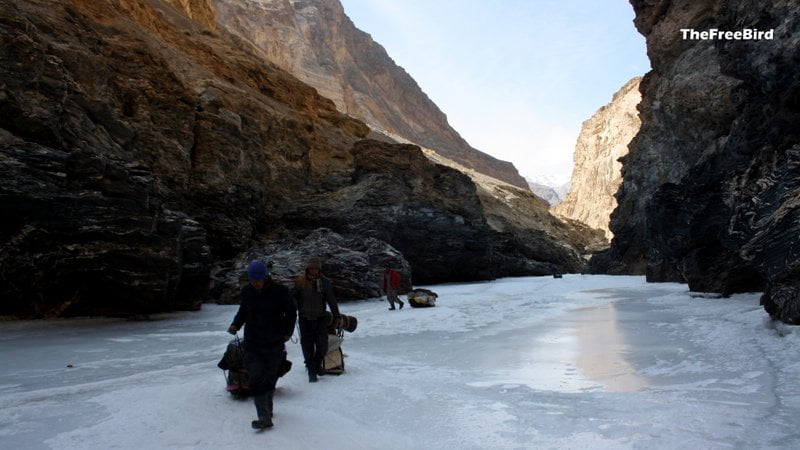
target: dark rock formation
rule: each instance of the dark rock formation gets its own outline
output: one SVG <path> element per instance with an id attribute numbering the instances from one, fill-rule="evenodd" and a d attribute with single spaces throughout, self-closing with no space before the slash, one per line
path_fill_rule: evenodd
<path id="1" fill-rule="evenodd" d="M 492 271 L 489 260 L 490 254 L 489 231 L 473 184 L 468 177 L 453 169 L 433 163 L 424 156 L 418 147 L 365 140 L 356 143 L 352 150 L 354 169 L 350 182 L 340 188 L 300 197 L 288 208 L 282 220 L 290 229 L 328 227 L 346 234 L 356 234 L 385 241 L 402 252 L 414 268 L 414 277 L 417 282 L 426 283 L 490 279 L 501 274 Z"/>
<path id="2" fill-rule="evenodd" d="M 317 151 L 332 159 L 346 159 L 349 144 L 368 132 L 363 124 L 338 113 L 332 103 L 287 74 L 264 63 L 245 46 L 237 46 L 235 40 L 209 32 L 161 1 L 36 1 L 16 2 L 0 1 L 0 149 L 0 171 L 7 175 L 0 186 L 0 206 L 6 219 L 2 228 L 2 313 L 28 317 L 55 314 L 137 313 L 196 306 L 202 298 L 195 290 L 207 291 L 209 247 L 216 258 L 230 256 L 247 249 L 255 232 L 269 221 L 268 210 L 322 171 L 309 163 Z M 346 162 L 328 168 L 325 173 L 338 173 Z"/>
<path id="3" fill-rule="evenodd" d="M 474 184 L 459 171 L 432 163 L 417 147 L 364 140 L 370 130 L 362 122 L 339 113 L 331 100 L 266 61 L 256 49 L 224 30 L 213 31 L 187 18 L 186 11 L 203 11 L 203 1 L 121 0 L 18 1 L 0 0 L 0 213 L 0 314 L 21 317 L 85 314 L 136 314 L 195 307 L 208 296 L 211 267 L 229 267 L 254 256 L 254 242 L 280 255 L 279 242 L 291 243 L 322 226 L 341 234 L 347 242 L 328 246 L 356 256 L 325 268 L 351 278 L 354 284 L 338 286 L 343 297 L 373 295 L 372 273 L 358 259 L 392 252 L 372 238 L 388 243 L 408 258 L 416 282 L 488 279 L 510 273 L 491 264 L 498 253 Z M 570 257 L 553 253 L 557 246 L 530 240 L 530 249 L 503 258 L 527 258 L 565 264 L 560 270 L 568 272 Z M 537 244 L 550 253 L 538 256 Z"/>
<path id="4" fill-rule="evenodd" d="M 362 120 L 374 129 L 396 136 L 423 147 L 429 148 L 466 167 L 522 188 L 528 187 L 511 162 L 502 161 L 473 148 L 448 124 L 447 117 L 428 97 L 409 74 L 392 60 L 383 47 L 372 39 L 370 35 L 359 30 L 345 14 L 339 0 L 312 0 L 303 2 L 288 0 L 213 0 L 216 8 L 218 24 L 263 50 L 269 60 L 315 88 L 324 96 L 333 100 L 340 111 Z"/>
<path id="5" fill-rule="evenodd" d="M 184 214 L 166 209 L 156 196 L 155 179 L 148 169 L 134 163 L 125 163 L 99 154 L 78 150 L 67 152 L 21 141 L 14 145 L 0 145 L 0 214 L 4 217 L 1 231 L 3 239 L 0 249 L 0 296 L 3 300 L 1 313 L 19 316 L 47 316 L 110 313 L 121 310 L 136 314 L 171 309 L 198 309 L 208 278 L 209 253 L 203 228 Z"/>
<path id="6" fill-rule="evenodd" d="M 526 191 L 501 183 L 496 189 L 513 190 L 518 200 L 500 201 L 461 172 L 432 162 L 415 146 L 406 145 L 398 152 L 398 145 L 368 140 L 356 142 L 353 151 L 354 171 L 351 182 L 341 188 L 299 199 L 281 220 L 288 227 L 327 226 L 345 233 L 371 237 L 388 243 L 402 252 L 414 269 L 414 281 L 425 284 L 452 281 L 486 280 L 504 276 L 551 274 L 555 268 L 562 272 L 578 272 L 584 265 L 577 249 L 563 243 L 591 240 L 590 234 L 581 233 L 550 216 L 544 202 Z M 539 202 L 537 206 L 524 210 L 514 202 L 524 205 Z M 551 235 L 544 231 L 555 230 Z"/>
<path id="7" fill-rule="evenodd" d="M 642 81 L 641 130 L 630 146 L 630 154 L 624 159 L 623 180 L 611 225 L 615 238 L 606 260 L 613 272 L 647 273 L 648 281 L 687 281 L 692 290 L 728 293 L 766 290 L 762 302 L 771 316 L 792 323 L 800 322 L 800 271 L 800 247 L 797 240 L 800 230 L 800 185 L 800 141 L 796 126 L 800 121 L 800 81 L 796 68 L 800 58 L 800 10 L 796 2 L 776 0 L 755 4 L 745 1 L 680 2 L 634 0 L 635 25 L 646 36 L 653 69 Z M 681 28 L 732 30 L 751 28 L 775 31 L 773 40 L 683 40 Z"/>
<path id="8" fill-rule="evenodd" d="M 585 265 L 582 258 L 608 245 L 601 232 L 571 219 L 561 220 L 549 213 L 549 204 L 531 192 L 473 171 L 426 149 L 425 153 L 428 158 L 466 174 L 475 184 L 482 209 L 491 233 L 492 249 L 491 261 L 492 271 L 496 276 L 521 275 L 541 275 L 553 273 L 555 265 L 562 272 L 572 272 L 583 271 Z"/>
<path id="9" fill-rule="evenodd" d="M 554 273 L 571 273 L 583 271 L 584 266 L 583 257 L 608 246 L 602 232 L 571 220 L 561 221 L 549 213 L 547 202 L 527 191 L 502 183 L 493 184 L 481 183 L 478 187 L 478 193 L 489 225 L 492 230 L 492 266 L 501 273 L 517 276 L 528 275 L 548 275 Z"/>

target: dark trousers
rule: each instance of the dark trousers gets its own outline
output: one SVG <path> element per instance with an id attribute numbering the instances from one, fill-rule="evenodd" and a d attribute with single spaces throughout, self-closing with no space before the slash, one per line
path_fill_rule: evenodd
<path id="1" fill-rule="evenodd" d="M 328 332 L 327 334 L 328 320 L 326 317 L 314 320 L 305 319 L 301 317 L 299 323 L 301 338 L 301 345 L 306 367 L 311 371 L 316 371 L 320 369 L 324 358 L 328 349 Z"/>
<path id="2" fill-rule="evenodd" d="M 386 291 L 387 299 L 390 305 L 390 308 L 394 309 L 395 307 L 395 303 L 402 303 L 398 296 L 399 289 L 387 289 Z"/>
<path id="3" fill-rule="evenodd" d="M 283 353 L 285 348 L 283 345 L 270 347 L 251 348 L 246 345 L 244 360 L 244 365 L 248 372 L 250 389 L 253 396 L 258 396 L 265 395 L 272 392 L 275 388 L 278 376 L 279 366 L 283 359 Z"/>

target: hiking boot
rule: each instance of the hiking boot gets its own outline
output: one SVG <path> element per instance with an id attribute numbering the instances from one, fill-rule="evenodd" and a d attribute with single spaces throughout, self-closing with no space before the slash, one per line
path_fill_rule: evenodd
<path id="1" fill-rule="evenodd" d="M 253 397 L 253 402 L 256 406 L 256 415 L 258 415 L 258 420 L 254 420 L 252 424 L 254 428 L 267 428 L 272 426 L 272 404 L 272 391 L 268 394 L 264 395 L 257 395 Z M 255 426 L 257 422 L 260 426 Z"/>
<path id="2" fill-rule="evenodd" d="M 323 376 L 327 373 L 325 373 L 325 369 L 321 368 L 319 368 L 316 373 L 317 373 L 318 376 Z"/>
<path id="3" fill-rule="evenodd" d="M 400 301 L 399 304 L 399 309 L 402 309 L 404 306 L 404 302 Z"/>
<path id="4" fill-rule="evenodd" d="M 316 373 L 312 371 L 309 371 L 309 382 L 312 383 L 316 382 L 318 381 L 318 377 Z"/>
<path id="5" fill-rule="evenodd" d="M 389 310 L 395 310 L 395 308 L 392 304 L 392 307 L 389 308 Z"/>
<path id="6" fill-rule="evenodd" d="M 253 421 L 251 423 L 251 427 L 254 429 L 264 429 L 272 427 L 273 425 L 271 418 L 267 417 L 263 417 Z"/>

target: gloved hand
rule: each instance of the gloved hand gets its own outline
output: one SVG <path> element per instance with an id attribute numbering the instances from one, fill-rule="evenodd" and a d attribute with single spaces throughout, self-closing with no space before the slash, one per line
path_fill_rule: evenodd
<path id="1" fill-rule="evenodd" d="M 228 329 L 227 332 L 231 334 L 231 335 L 235 335 L 238 331 L 238 329 L 235 325 L 231 325 Z"/>

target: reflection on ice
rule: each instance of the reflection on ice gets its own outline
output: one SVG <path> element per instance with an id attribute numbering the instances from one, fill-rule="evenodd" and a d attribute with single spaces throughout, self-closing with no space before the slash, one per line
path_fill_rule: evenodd
<path id="1" fill-rule="evenodd" d="M 497 339 L 494 344 L 503 343 L 502 347 L 481 353 L 480 359 L 471 363 L 471 367 L 482 367 L 493 372 L 488 381 L 473 382 L 468 385 L 476 387 L 507 386 L 526 386 L 533 390 L 566 393 L 593 392 L 638 392 L 650 386 L 647 379 L 625 358 L 632 352 L 632 347 L 626 342 L 618 311 L 612 295 L 608 304 L 576 308 L 569 311 L 563 320 L 549 322 L 546 328 L 515 330 L 511 337 Z"/>
<path id="2" fill-rule="evenodd" d="M 616 306 L 613 302 L 603 306 L 583 308 L 575 311 L 578 322 L 576 333 L 578 340 L 578 349 L 576 363 L 583 375 L 603 385 L 603 389 L 608 392 L 636 392 L 648 386 L 647 380 L 637 373 L 635 368 L 625 359 L 625 354 L 630 353 L 630 348 L 620 331 Z"/>
<path id="3" fill-rule="evenodd" d="M 468 383 L 474 387 L 486 387 L 501 386 L 504 390 L 523 385 L 535 391 L 550 391 L 566 393 L 577 393 L 597 388 L 597 383 L 583 378 L 576 368 L 576 362 L 578 355 L 578 342 L 572 329 L 564 327 L 559 327 L 544 333 L 534 330 L 530 333 L 517 331 L 513 339 L 517 345 L 508 345 L 512 348 L 499 348 L 490 353 L 495 361 L 483 360 L 481 365 L 494 368 L 486 381 Z M 502 359 L 503 365 L 498 364 Z"/>

